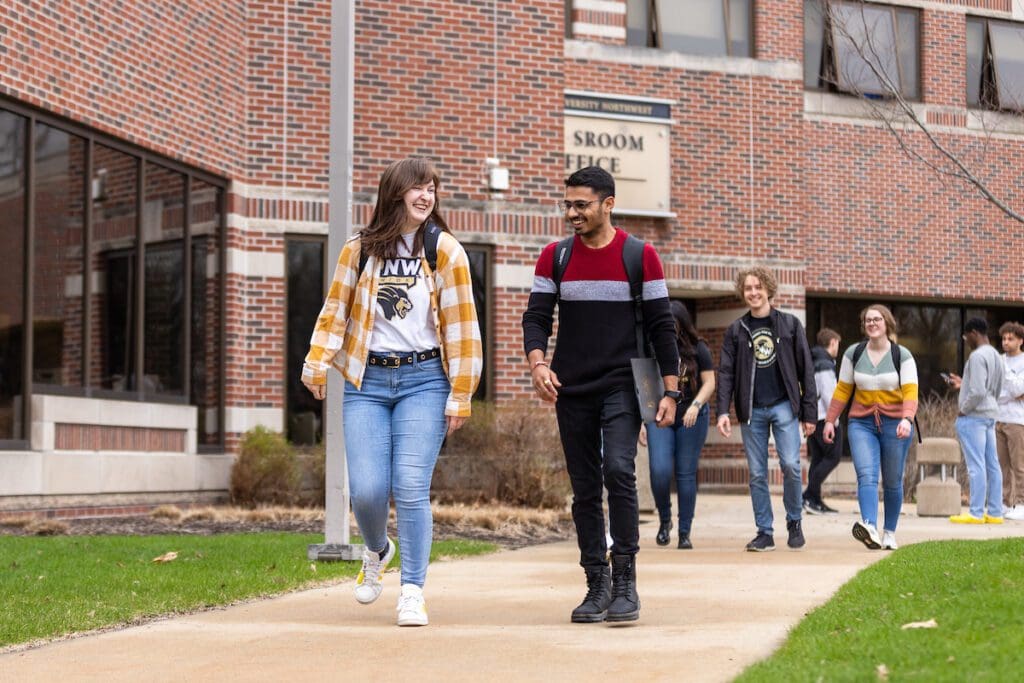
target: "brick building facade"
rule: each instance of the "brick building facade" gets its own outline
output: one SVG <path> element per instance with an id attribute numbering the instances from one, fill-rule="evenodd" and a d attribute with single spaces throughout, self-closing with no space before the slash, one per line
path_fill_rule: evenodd
<path id="1" fill-rule="evenodd" d="M 295 363 L 320 300 L 327 222 L 330 3 L 233 0 L 197 5 L 142 1 L 131 3 L 7 3 L 0 17 L 0 221 L 5 249 L 1 283 L 0 500 L 5 507 L 138 503 L 215 495 L 223 489 L 239 435 L 257 424 L 308 436 L 310 404 L 299 393 Z M 519 326 L 539 249 L 566 231 L 554 206 L 571 163 L 566 147 L 567 94 L 668 106 L 668 193 L 663 210 L 620 214 L 616 223 L 655 244 L 665 264 L 671 294 L 691 304 L 700 330 L 715 348 L 727 324 L 743 311 L 731 290 L 736 268 L 755 260 L 776 270 L 781 287 L 777 305 L 803 317 L 812 331 L 825 324 L 856 338 L 855 312 L 870 299 L 892 301 L 909 332 L 904 342 L 922 355 L 923 375 L 962 362 L 958 325 L 977 311 L 995 323 L 1024 317 L 1024 252 L 1008 244 L 1020 226 L 956 180 L 944 179 L 901 149 L 870 103 L 821 82 L 805 54 L 816 42 L 809 0 L 702 0 L 690 9 L 703 17 L 725 17 L 721 50 L 673 34 L 675 4 L 629 0 L 443 0 L 416 7 L 374 0 L 356 2 L 353 225 L 367 221 L 380 172 L 389 161 L 408 155 L 431 155 L 442 170 L 441 209 L 472 256 L 486 337 L 485 397 L 502 403 L 531 397 Z M 1016 0 L 894 0 L 868 7 L 887 11 L 913 49 L 902 48 L 900 77 L 917 89 L 911 103 L 939 142 L 972 165 L 1011 207 L 1023 207 L 1024 121 L 1012 106 L 970 106 L 970 76 L 978 26 L 1024 27 L 1024 3 Z M 725 444 L 712 434 L 700 470 L 703 484 L 732 486 L 746 481 L 737 439 Z M 488 188 L 489 162 L 509 171 L 509 188 L 497 194 Z M 934 160 L 923 134 L 906 128 L 906 147 Z M 63 139 L 47 172 L 41 130 Z"/>

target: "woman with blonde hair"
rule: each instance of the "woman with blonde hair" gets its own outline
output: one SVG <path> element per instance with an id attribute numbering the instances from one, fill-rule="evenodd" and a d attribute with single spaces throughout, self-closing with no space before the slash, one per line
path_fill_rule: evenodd
<path id="1" fill-rule="evenodd" d="M 895 533 L 902 505 L 904 470 L 918 404 L 918 378 L 915 360 L 909 350 L 897 343 L 897 324 L 890 310 L 882 304 L 874 304 L 861 311 L 860 322 L 868 341 L 850 346 L 843 355 L 838 382 L 824 422 L 823 437 L 826 443 L 834 442 L 836 421 L 852 396 L 847 432 L 858 484 L 858 500 L 861 519 L 853 525 L 852 535 L 870 549 L 897 549 Z M 879 473 L 883 485 L 884 523 L 881 539 L 877 531 Z"/>
<path id="2" fill-rule="evenodd" d="M 317 399 L 324 399 L 327 370 L 335 366 L 345 378 L 343 413 L 347 465 L 352 508 L 366 547 L 354 594 L 358 603 L 372 604 L 382 593 L 382 575 L 395 554 L 395 544 L 387 535 L 389 496 L 394 496 L 401 557 L 401 590 L 398 602 L 398 626 L 420 626 L 428 624 L 423 591 L 432 539 L 432 517 L 429 494 L 434 466 L 445 435 L 460 428 L 470 414 L 470 402 L 482 369 L 482 349 L 466 253 L 448 229 L 439 212 L 437 194 L 441 179 L 428 159 L 410 158 L 390 164 L 381 177 L 376 205 L 368 225 L 344 244 L 329 291 L 315 326 L 301 380 Z"/>

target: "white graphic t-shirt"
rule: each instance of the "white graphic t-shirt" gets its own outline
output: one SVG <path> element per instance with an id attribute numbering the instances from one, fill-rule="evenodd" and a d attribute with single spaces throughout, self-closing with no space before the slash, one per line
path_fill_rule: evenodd
<path id="1" fill-rule="evenodd" d="M 413 256 L 411 250 L 416 233 L 403 235 L 403 240 L 399 245 L 397 258 L 383 260 L 380 268 L 379 283 L 373 329 L 369 345 L 371 352 L 407 352 L 428 350 L 439 346 L 431 306 L 430 296 L 424 278 L 425 274 L 422 260 L 419 255 Z"/>

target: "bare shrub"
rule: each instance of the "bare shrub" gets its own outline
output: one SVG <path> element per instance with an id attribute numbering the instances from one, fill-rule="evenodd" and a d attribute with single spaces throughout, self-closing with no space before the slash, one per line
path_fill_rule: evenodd
<path id="1" fill-rule="evenodd" d="M 182 524 L 192 521 L 220 521 L 221 517 L 221 513 L 217 508 L 211 507 L 203 507 L 189 510 L 182 515 L 179 520 Z"/>
<path id="2" fill-rule="evenodd" d="M 435 490 L 440 501 L 470 503 L 480 501 L 496 501 L 512 505 L 546 508 L 565 508 L 570 490 L 553 411 L 540 409 L 534 402 L 520 401 L 500 406 L 483 402 L 474 404 L 472 418 L 450 437 L 435 472 Z"/>
<path id="3" fill-rule="evenodd" d="M 260 426 L 246 432 L 241 443 L 239 454 L 231 471 L 230 490 L 231 501 L 235 504 L 254 507 L 260 504 L 292 504 L 297 500 L 301 479 L 301 473 L 293 450 L 281 434 Z"/>
<path id="4" fill-rule="evenodd" d="M 29 515 L 17 515 L 19 516 L 4 517 L 0 517 L 0 527 L 5 527 L 23 529 L 36 520 L 35 516 Z"/>
<path id="5" fill-rule="evenodd" d="M 53 519 L 36 518 L 24 527 L 24 531 L 29 534 L 40 536 L 47 536 L 62 535 L 67 533 L 69 529 L 68 525 L 61 521 Z"/>
<path id="6" fill-rule="evenodd" d="M 326 451 L 325 444 L 321 443 L 314 446 L 296 448 L 296 453 L 300 482 L 297 502 L 303 505 L 315 507 L 324 507 L 326 492 Z"/>
<path id="7" fill-rule="evenodd" d="M 181 509 L 174 505 L 161 505 L 150 512 L 150 516 L 156 519 L 164 519 L 172 522 L 176 522 L 182 518 L 183 512 Z"/>

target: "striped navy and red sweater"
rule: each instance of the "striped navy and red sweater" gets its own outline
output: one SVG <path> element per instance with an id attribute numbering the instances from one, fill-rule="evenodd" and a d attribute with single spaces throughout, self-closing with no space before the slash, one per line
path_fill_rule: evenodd
<path id="1" fill-rule="evenodd" d="M 534 282 L 527 309 L 523 314 L 524 348 L 527 354 L 536 348 L 546 352 L 552 330 L 556 301 L 559 308 L 558 342 L 550 365 L 562 384 L 561 394 L 572 396 L 632 384 L 630 359 L 637 356 L 633 305 L 622 253 L 627 234 L 616 227 L 616 235 L 607 246 L 597 249 L 585 246 L 579 237 L 575 237 L 570 259 L 562 277 L 560 297 L 552 277 L 556 243 L 548 244 L 536 263 Z M 643 309 L 646 334 L 663 375 L 678 374 L 679 357 L 675 339 L 675 327 L 669 306 L 668 292 L 661 263 L 653 247 L 646 243 L 643 253 Z"/>

